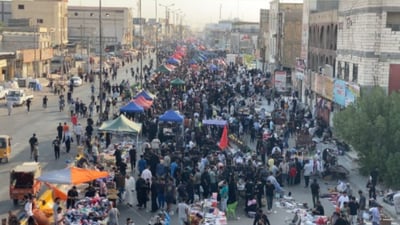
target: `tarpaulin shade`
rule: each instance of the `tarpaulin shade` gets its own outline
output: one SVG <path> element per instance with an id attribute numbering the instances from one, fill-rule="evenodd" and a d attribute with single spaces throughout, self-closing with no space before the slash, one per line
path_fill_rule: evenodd
<path id="1" fill-rule="evenodd" d="M 45 182 L 46 186 L 47 186 L 52 190 L 54 198 L 60 198 L 60 200 L 62 200 L 66 201 L 67 199 L 67 194 L 63 191 L 58 188 L 58 187 L 47 182 Z"/>
<path id="2" fill-rule="evenodd" d="M 225 126 L 227 123 L 227 121 L 223 120 L 204 120 L 202 121 L 203 125 L 210 125 Z"/>
<path id="3" fill-rule="evenodd" d="M 104 178 L 109 176 L 109 173 L 104 171 L 100 171 L 88 169 L 73 167 L 69 167 L 64 169 L 46 172 L 45 172 L 39 177 L 36 179 L 42 182 L 46 182 L 54 184 L 72 184 L 74 185 L 92 181 L 99 178 Z"/>
<path id="4" fill-rule="evenodd" d="M 144 108 L 143 107 L 139 105 L 134 102 L 129 102 L 128 104 L 120 108 L 120 112 L 133 113 L 137 113 L 144 112 Z"/>
<path id="5" fill-rule="evenodd" d="M 167 63 L 176 65 L 180 64 L 180 61 L 178 59 L 174 58 L 170 57 L 172 58 L 170 58 L 166 61 Z"/>
<path id="6" fill-rule="evenodd" d="M 168 122 L 175 122 L 182 123 L 184 118 L 184 116 L 180 115 L 179 112 L 173 110 L 169 110 L 159 117 L 160 122 L 161 121 Z"/>
<path id="7" fill-rule="evenodd" d="M 138 98 L 138 97 L 142 96 L 147 100 L 152 100 L 156 99 L 156 95 L 153 94 L 147 91 L 143 90 L 139 92 L 134 98 Z"/>
<path id="8" fill-rule="evenodd" d="M 155 71 L 157 72 L 164 73 L 169 73 L 173 70 L 168 68 L 164 65 L 159 66 Z"/>
<path id="9" fill-rule="evenodd" d="M 176 78 L 169 83 L 172 85 L 184 85 L 185 83 L 185 81 L 184 81 L 179 78 Z"/>
<path id="10" fill-rule="evenodd" d="M 138 97 L 132 100 L 132 101 L 141 106 L 145 109 L 147 109 L 151 108 L 151 107 L 153 103 L 153 101 L 152 100 L 148 100 L 146 99 L 142 96 L 138 96 Z"/>
<path id="11" fill-rule="evenodd" d="M 104 131 L 116 132 L 135 133 L 140 133 L 142 128 L 142 124 L 140 123 L 136 123 L 130 120 L 123 115 L 120 115 L 119 117 L 111 121 L 107 121 L 105 122 L 100 126 L 99 130 Z"/>

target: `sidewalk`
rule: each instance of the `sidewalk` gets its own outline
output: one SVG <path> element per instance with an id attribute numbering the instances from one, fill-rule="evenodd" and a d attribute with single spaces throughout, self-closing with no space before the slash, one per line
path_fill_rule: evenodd
<path id="1" fill-rule="evenodd" d="M 368 196 L 368 189 L 366 188 L 367 178 L 359 173 L 358 168 L 358 154 L 354 151 L 350 151 L 341 156 L 338 157 L 338 163 L 346 168 L 350 173 L 346 181 L 349 182 L 353 190 L 353 193 L 357 193 L 358 190 L 362 190 L 364 194 Z M 384 207 L 383 208 L 386 215 L 390 216 L 393 220 L 391 224 L 394 225 L 400 224 L 400 216 L 396 212 L 394 206 L 388 204 L 383 201 L 383 195 L 379 194 L 378 193 L 377 202 Z M 272 112 L 274 108 L 272 104 L 268 105 L 266 100 L 263 98 L 256 108 L 264 108 L 268 112 Z M 334 149 L 337 147 L 333 145 L 321 142 L 317 144 L 316 149 L 322 150 L 328 148 Z M 246 136 L 242 138 L 245 140 L 243 140 L 250 149 L 255 150 L 256 146 L 256 142 L 251 143 L 249 135 Z M 289 140 L 289 147 L 291 148 L 295 146 L 295 138 L 291 137 Z M 385 190 L 382 186 L 378 185 L 377 188 L 377 193 L 385 192 Z M 358 194 L 355 195 L 358 197 Z"/>
<path id="2" fill-rule="evenodd" d="M 367 177 L 363 176 L 358 173 L 358 158 L 357 153 L 353 151 L 348 151 L 350 152 L 345 152 L 344 156 L 340 157 L 339 162 L 345 167 L 351 171 L 350 177 L 349 178 L 349 182 L 353 188 L 353 192 L 357 190 L 361 190 L 365 193 L 368 193 L 368 189 L 366 187 Z M 400 218 L 395 209 L 394 206 L 388 204 L 382 201 L 384 196 L 385 195 L 377 194 L 377 202 L 383 206 L 384 211 L 386 215 L 390 216 L 393 220 L 391 224 L 395 225 L 400 223 Z M 378 184 L 377 187 L 377 193 L 381 193 L 381 192 L 385 193 L 386 189 Z"/>

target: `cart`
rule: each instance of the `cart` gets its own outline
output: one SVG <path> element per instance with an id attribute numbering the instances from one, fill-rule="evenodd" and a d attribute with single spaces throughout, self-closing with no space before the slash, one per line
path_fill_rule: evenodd
<path id="1" fill-rule="evenodd" d="M 339 165 L 332 165 L 325 169 L 323 177 L 330 176 L 333 178 L 340 179 L 346 179 L 349 174 L 350 174 L 349 170 L 344 167 L 345 166 Z"/>
<path id="2" fill-rule="evenodd" d="M 14 205 L 18 205 L 19 201 L 24 199 L 24 196 L 29 194 L 33 196 L 36 196 L 40 190 L 41 186 L 41 182 L 36 179 L 41 175 L 41 167 L 39 163 L 35 162 L 25 162 L 22 164 L 17 166 L 11 170 L 10 175 L 10 180 L 9 193 L 10 197 L 13 201 Z"/>
<path id="3" fill-rule="evenodd" d="M 308 149 L 313 150 L 313 148 L 315 145 L 315 144 L 312 139 L 312 138 L 311 134 L 310 136 L 307 130 L 301 130 L 297 132 L 296 137 L 296 146 L 298 149 L 303 147 Z"/>
<path id="4" fill-rule="evenodd" d="M 0 135 L 0 162 L 4 159 L 5 162 L 8 162 L 9 158 L 11 154 L 11 137 L 7 135 Z"/>

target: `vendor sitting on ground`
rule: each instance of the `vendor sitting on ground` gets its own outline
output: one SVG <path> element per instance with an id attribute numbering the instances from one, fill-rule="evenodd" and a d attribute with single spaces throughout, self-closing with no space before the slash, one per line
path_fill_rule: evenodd
<path id="1" fill-rule="evenodd" d="M 312 215 L 315 216 L 323 216 L 324 214 L 324 209 L 320 201 L 318 200 L 316 203 L 316 205 L 314 209 L 312 211 Z"/>

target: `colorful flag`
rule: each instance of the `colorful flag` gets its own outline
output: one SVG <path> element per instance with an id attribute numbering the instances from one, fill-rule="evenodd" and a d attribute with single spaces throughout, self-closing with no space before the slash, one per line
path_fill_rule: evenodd
<path id="1" fill-rule="evenodd" d="M 228 130 L 227 126 L 224 126 L 224 127 L 221 138 L 219 143 L 219 147 L 222 151 L 223 150 L 228 147 Z"/>

